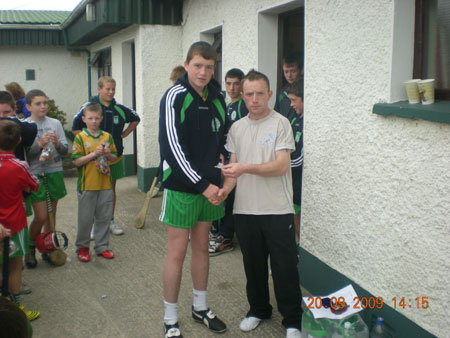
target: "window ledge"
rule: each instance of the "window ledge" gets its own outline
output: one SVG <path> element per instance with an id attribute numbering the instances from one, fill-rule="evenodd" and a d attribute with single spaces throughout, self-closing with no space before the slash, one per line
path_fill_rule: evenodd
<path id="1" fill-rule="evenodd" d="M 375 114 L 387 116 L 392 115 L 404 118 L 419 119 L 444 123 L 450 123 L 450 101 L 437 101 L 433 104 L 429 105 L 415 104 L 409 104 L 408 101 L 401 101 L 393 103 L 378 103 L 373 106 L 373 113 Z"/>

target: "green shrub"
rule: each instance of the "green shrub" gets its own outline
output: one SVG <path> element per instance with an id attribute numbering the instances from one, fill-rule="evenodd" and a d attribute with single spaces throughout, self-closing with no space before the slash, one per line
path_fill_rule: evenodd
<path id="1" fill-rule="evenodd" d="M 71 131 L 64 128 L 65 125 L 67 121 L 66 117 L 66 113 L 61 110 L 60 110 L 58 106 L 56 106 L 55 101 L 52 99 L 48 99 L 48 110 L 47 115 L 50 117 L 58 119 L 61 123 L 62 125 L 67 139 L 70 139 L 73 143 L 74 136 Z"/>
<path id="2" fill-rule="evenodd" d="M 47 115 L 50 117 L 58 119 L 61 123 L 63 128 L 67 121 L 66 118 L 66 113 L 61 110 L 60 111 L 57 105 L 56 107 L 55 101 L 52 99 L 48 99 L 48 110 Z"/>

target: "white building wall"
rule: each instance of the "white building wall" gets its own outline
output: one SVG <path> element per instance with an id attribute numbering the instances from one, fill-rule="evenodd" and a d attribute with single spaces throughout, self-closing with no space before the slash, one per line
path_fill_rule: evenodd
<path id="1" fill-rule="evenodd" d="M 375 295 L 382 297 L 387 304 L 393 306 L 392 297 L 406 297 L 408 307 L 399 311 L 426 329 L 440 337 L 448 336 L 449 322 L 447 304 L 450 299 L 448 283 L 450 276 L 449 214 L 450 206 L 450 155 L 448 149 L 450 138 L 450 125 L 424 121 L 372 115 L 373 104 L 380 102 L 390 102 L 406 96 L 398 90 L 402 87 L 401 81 L 411 79 L 413 54 L 410 42 L 399 48 L 399 20 L 411 28 L 404 32 L 404 39 L 411 40 L 414 16 L 414 0 L 328 1 L 306 1 L 305 96 L 305 156 L 303 190 L 302 246 L 330 266 L 349 277 Z M 429 297 L 430 308 L 416 309 L 415 297 Z"/>
<path id="2" fill-rule="evenodd" d="M 63 47 L 0 47 L 0 58 L 1 90 L 5 90 L 4 85 L 13 81 L 17 82 L 23 87 L 26 92 L 32 89 L 40 89 L 44 91 L 50 99 L 53 99 L 58 107 L 67 114 L 67 122 L 65 129 L 71 130 L 72 117 L 76 114 L 81 104 L 86 101 L 88 97 L 87 78 L 88 78 L 87 57 L 86 53 L 72 53 L 68 51 Z M 27 81 L 25 75 L 25 69 L 35 69 L 35 81 Z"/>
<path id="3" fill-rule="evenodd" d="M 138 165 L 143 168 L 153 168 L 158 166 L 160 161 L 158 134 L 159 108 L 161 99 L 166 90 L 173 84 L 169 79 L 172 69 L 178 65 L 182 65 L 184 59 L 181 52 L 181 26 L 145 25 L 140 26 L 140 27 L 138 38 L 137 58 L 140 71 L 137 71 L 137 83 L 141 83 L 137 88 L 137 96 L 138 108 L 144 110 L 143 118 L 141 122 L 142 126 L 138 129 L 138 139 L 145 142 L 139 142 L 138 153 Z"/>
<path id="4" fill-rule="evenodd" d="M 116 91 L 115 98 L 117 102 L 126 106 L 132 108 L 132 90 L 131 77 L 130 77 L 132 65 L 129 44 L 136 40 L 138 30 L 138 26 L 132 26 L 114 34 L 110 35 L 99 41 L 89 46 L 92 58 L 98 51 L 108 48 L 111 48 L 111 61 L 112 65 L 111 70 L 111 75 L 116 81 Z M 131 134 L 124 139 L 124 154 L 133 154 L 133 136 Z M 92 67 L 92 96 L 98 95 L 97 86 L 97 77 L 98 79 L 97 68 Z M 137 110 L 137 112 L 142 119 L 141 111 Z M 139 86 L 137 82 L 135 86 Z"/>
<path id="5" fill-rule="evenodd" d="M 132 107 L 131 82 L 131 66 L 130 45 L 133 41 L 135 45 L 136 91 L 136 110 L 142 120 L 137 128 L 138 152 L 138 165 L 143 168 L 158 167 L 160 158 L 159 153 L 158 135 L 159 103 L 164 93 L 171 85 L 169 78 L 172 69 L 183 62 L 181 54 L 181 28 L 177 26 L 149 25 L 135 25 L 111 35 L 91 45 L 90 49 L 92 54 L 106 48 L 111 48 L 112 76 L 116 81 L 116 93 L 115 97 L 118 102 Z M 123 154 L 131 154 L 133 150 L 132 145 L 132 134 L 124 140 L 125 149 Z M 92 87 L 93 93 L 96 96 L 97 86 L 95 82 Z M 96 70 L 93 68 L 93 80 L 97 80 Z"/>
<path id="6" fill-rule="evenodd" d="M 183 27 L 183 39 L 182 48 L 184 58 L 192 43 L 201 40 L 207 40 L 202 32 L 207 32 L 213 28 L 220 27 L 222 31 L 222 88 L 225 89 L 224 78 L 227 71 L 232 68 L 241 68 L 245 73 L 254 68 L 268 75 L 272 89 L 276 89 L 277 60 L 276 62 L 277 48 L 276 32 L 278 28 L 278 14 L 283 10 L 293 9 L 302 5 L 304 1 L 283 1 L 265 0 L 253 1 L 231 0 L 224 1 L 218 0 L 190 0 L 184 1 L 183 14 L 184 18 Z M 275 94 L 271 103 L 273 107 Z"/>

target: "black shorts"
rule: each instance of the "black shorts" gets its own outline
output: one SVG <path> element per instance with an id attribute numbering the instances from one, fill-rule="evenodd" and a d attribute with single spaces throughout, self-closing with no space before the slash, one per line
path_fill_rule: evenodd
<path id="1" fill-rule="evenodd" d="M 292 174 L 293 194 L 293 203 L 297 205 L 301 206 L 302 190 L 302 177 L 303 165 L 299 167 L 292 168 Z"/>

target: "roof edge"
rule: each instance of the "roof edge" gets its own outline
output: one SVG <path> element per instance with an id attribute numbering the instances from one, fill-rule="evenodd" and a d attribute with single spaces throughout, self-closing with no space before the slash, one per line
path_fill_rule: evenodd
<path id="1" fill-rule="evenodd" d="M 64 30 L 71 22 L 72 20 L 78 16 L 84 11 L 87 4 L 89 3 L 93 3 L 95 1 L 91 0 L 82 0 L 77 6 L 71 13 L 60 25 L 60 29 Z"/>
<path id="2" fill-rule="evenodd" d="M 0 24 L 0 29 L 36 29 L 55 30 L 61 30 L 61 24 Z"/>

